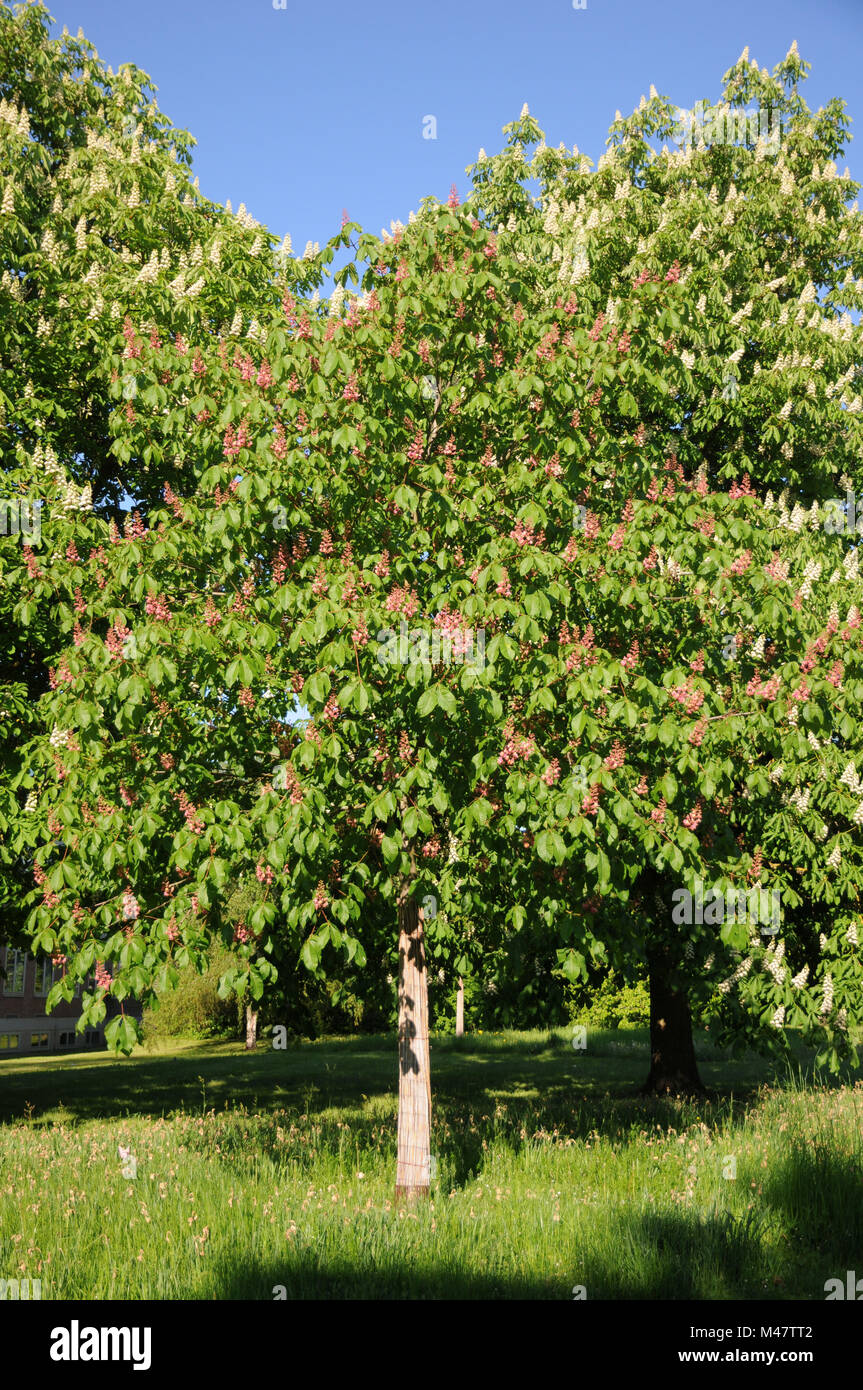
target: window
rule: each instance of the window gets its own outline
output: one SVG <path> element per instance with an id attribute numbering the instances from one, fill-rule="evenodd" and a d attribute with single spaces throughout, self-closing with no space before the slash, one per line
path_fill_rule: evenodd
<path id="1" fill-rule="evenodd" d="M 5 978 L 2 982 L 2 992 L 8 995 L 23 995 L 24 991 L 27 953 L 23 951 L 7 948 L 5 968 L 6 973 Z"/>
<path id="2" fill-rule="evenodd" d="M 99 1032 L 95 1029 L 85 1029 L 85 1044 L 88 1046 L 97 1046 L 99 1042 Z"/>
<path id="3" fill-rule="evenodd" d="M 75 1036 L 73 1032 L 61 1032 L 59 1036 L 59 1046 L 64 1047 L 74 1045 Z"/>
<path id="4" fill-rule="evenodd" d="M 19 1048 L 20 1035 L 16 1034 L 5 1033 L 0 1035 L 0 1050 L 14 1050 Z"/>
<path id="5" fill-rule="evenodd" d="M 35 966 L 35 973 L 34 994 L 41 996 L 47 996 L 53 984 L 54 970 L 52 962 L 48 958 L 36 959 Z"/>
<path id="6" fill-rule="evenodd" d="M 46 1031 L 39 1033 L 31 1033 L 31 1048 L 47 1048 L 49 1044 L 49 1035 Z"/>

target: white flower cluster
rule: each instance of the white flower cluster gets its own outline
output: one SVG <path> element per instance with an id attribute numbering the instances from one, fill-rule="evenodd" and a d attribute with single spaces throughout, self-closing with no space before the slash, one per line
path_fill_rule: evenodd
<path id="1" fill-rule="evenodd" d="M 809 966 L 805 964 L 798 974 L 792 978 L 791 984 L 793 988 L 798 989 L 802 988 L 806 983 L 809 973 Z"/>
<path id="2" fill-rule="evenodd" d="M 49 738 L 50 745 L 55 748 L 64 747 L 68 747 L 70 736 L 70 730 L 66 729 L 61 729 L 55 725 Z"/>
<path id="3" fill-rule="evenodd" d="M 808 786 L 804 789 L 799 789 L 792 794 L 789 799 L 790 804 L 794 805 L 799 812 L 802 813 L 808 810 L 811 789 Z"/>
<path id="4" fill-rule="evenodd" d="M 779 1029 L 783 1027 L 785 1018 L 785 1008 L 784 1005 L 778 1007 L 771 1019 L 771 1025 L 775 1028 Z"/>
<path id="5" fill-rule="evenodd" d="M 158 280 L 160 272 L 160 267 L 159 254 L 153 250 L 148 261 L 143 267 L 136 277 L 137 282 L 143 284 L 153 284 Z"/>
<path id="6" fill-rule="evenodd" d="M 800 590 L 802 597 L 807 599 L 811 597 L 813 584 L 819 580 L 822 572 L 822 563 L 812 560 L 807 563 L 804 571 L 803 582 Z"/>
<path id="7" fill-rule="evenodd" d="M 833 1008 L 834 988 L 831 974 L 827 973 L 824 979 L 824 989 L 822 1001 L 819 1012 L 823 1016 L 828 1015 Z"/>
<path id="8" fill-rule="evenodd" d="M 747 976 L 752 966 L 752 957 L 746 957 L 738 966 L 733 974 L 724 981 L 721 982 L 718 987 L 721 993 L 726 994 L 729 992 L 733 984 L 738 982 Z"/>
<path id="9" fill-rule="evenodd" d="M 857 923 L 852 923 L 849 927 L 846 936 L 846 940 L 852 945 L 856 947 L 859 945 L 857 926 Z"/>
<path id="10" fill-rule="evenodd" d="M 827 860 L 827 867 L 834 870 L 838 868 L 842 858 L 841 848 L 837 842 Z"/>
<path id="11" fill-rule="evenodd" d="M 28 113 L 24 105 L 19 109 L 4 100 L 0 103 L 0 121 L 11 126 L 21 139 L 28 139 L 30 135 L 30 126 Z"/>
<path id="12" fill-rule="evenodd" d="M 0 287 L 14 299 L 21 301 L 23 294 L 18 276 L 13 276 L 8 270 L 4 270 L 2 277 L 0 277 Z"/>
<path id="13" fill-rule="evenodd" d="M 772 941 L 767 950 L 765 958 L 766 967 L 778 985 L 783 985 L 787 972 L 787 968 L 783 961 L 785 949 L 785 943 L 780 941 L 774 952 L 774 945 Z"/>
<path id="14" fill-rule="evenodd" d="M 38 802 L 38 797 L 35 790 L 31 790 L 28 795 L 24 807 L 24 814 L 32 814 L 36 809 Z"/>

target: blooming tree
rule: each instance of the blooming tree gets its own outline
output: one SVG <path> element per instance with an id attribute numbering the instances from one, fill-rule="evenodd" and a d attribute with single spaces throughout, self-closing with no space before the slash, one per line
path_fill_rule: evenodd
<path id="1" fill-rule="evenodd" d="M 838 1058 L 862 1006 L 854 880 L 860 851 L 855 708 L 862 692 L 857 551 L 822 523 L 836 468 L 853 468 L 860 436 L 850 388 L 859 338 L 839 313 L 838 276 L 859 272 L 860 233 L 850 180 L 829 179 L 804 201 L 781 185 L 811 166 L 814 142 L 832 150 L 840 115 L 812 122 L 795 95 L 793 54 L 774 81 L 791 126 L 785 147 L 652 154 L 646 136 L 669 126 L 672 109 L 656 97 L 625 123 L 595 175 L 578 156 L 545 150 L 526 111 L 498 160 L 480 160 L 466 206 L 455 193 L 379 241 L 346 222 L 320 259 L 353 247 L 326 305 L 287 283 L 250 338 L 203 318 L 181 329 L 145 302 L 119 320 L 105 359 L 113 455 L 146 461 L 161 488 L 124 521 L 49 505 L 40 548 L 26 547 L 8 571 L 22 625 L 53 612 L 60 634 L 39 712 L 46 732 L 27 746 L 15 778 L 19 852 L 32 860 L 31 939 L 67 962 L 54 1001 L 97 968 L 97 988 L 84 996 L 83 1026 L 104 1016 L 106 996 L 155 998 L 220 935 L 234 943 L 240 962 L 223 986 L 255 1001 L 292 956 L 315 973 L 399 946 L 399 1190 L 406 1195 L 428 1191 L 431 1115 L 426 962 L 459 970 L 466 955 L 522 930 L 553 942 L 571 979 L 591 960 L 650 962 L 654 1087 L 697 1082 L 687 1006 L 692 988 L 734 985 L 739 1028 L 798 1026 Z M 792 912 L 779 939 L 702 905 L 689 922 L 672 920 L 669 890 L 738 892 L 768 878 Z M 245 921 L 229 925 L 224 908 L 234 885 L 253 876 L 261 889 Z M 112 1043 L 129 1049 L 138 1026 L 122 1012 L 107 1030 Z M 753 257 L 753 225 L 775 243 L 778 266 Z M 810 905 L 828 905 L 821 942 L 813 942 Z M 721 396 L 731 358 L 740 388 L 732 403 Z M 535 209 L 523 185 L 536 171 L 544 205 Z"/>

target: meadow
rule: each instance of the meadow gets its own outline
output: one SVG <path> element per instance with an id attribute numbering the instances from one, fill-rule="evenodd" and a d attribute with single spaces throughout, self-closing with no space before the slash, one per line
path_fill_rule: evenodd
<path id="1" fill-rule="evenodd" d="M 636 1094 L 646 1071 L 647 1036 L 642 1030 L 591 1031 L 585 1052 L 571 1047 L 571 1030 L 433 1038 L 435 1172 L 430 1200 L 414 1207 L 394 1204 L 397 1059 L 391 1038 L 331 1038 L 248 1054 L 235 1043 L 173 1043 L 169 1050 L 139 1049 L 127 1060 L 100 1055 L 0 1061 L 0 1277 L 41 1279 L 43 1299 L 477 1298 L 590 1299 L 824 1299 L 825 1280 L 863 1266 L 863 1080 L 859 1071 L 834 1081 L 813 1077 L 799 1048 L 795 1065 L 780 1071 L 756 1056 L 735 1060 L 699 1033 L 696 1051 L 708 1093 L 702 1100 L 647 1100 Z M 136 1177 L 124 1177 L 119 1145 L 136 1159 Z"/>

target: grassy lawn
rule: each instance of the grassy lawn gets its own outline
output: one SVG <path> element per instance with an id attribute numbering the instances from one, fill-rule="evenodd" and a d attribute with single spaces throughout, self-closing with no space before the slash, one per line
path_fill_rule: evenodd
<path id="1" fill-rule="evenodd" d="M 699 1060 L 710 1097 L 698 1102 L 646 1101 L 635 1094 L 648 1068 L 644 1032 L 591 1033 L 586 1053 L 574 1051 L 564 1031 L 433 1039 L 435 1169 L 431 1200 L 414 1210 L 394 1206 L 396 1050 L 391 1038 L 342 1038 L 247 1054 L 240 1044 L 181 1044 L 118 1061 L 104 1054 L 0 1061 L 0 1278 L 41 1278 L 43 1298 L 271 1299 L 277 1285 L 290 1297 L 572 1298 L 574 1285 L 585 1285 L 588 1298 L 824 1299 L 824 1280 L 863 1266 L 863 1083 L 858 1072 L 833 1084 L 804 1081 L 805 1070 L 777 1076 L 761 1058 L 731 1059 L 699 1038 Z M 137 1178 L 123 1178 L 120 1143 L 137 1157 Z"/>

